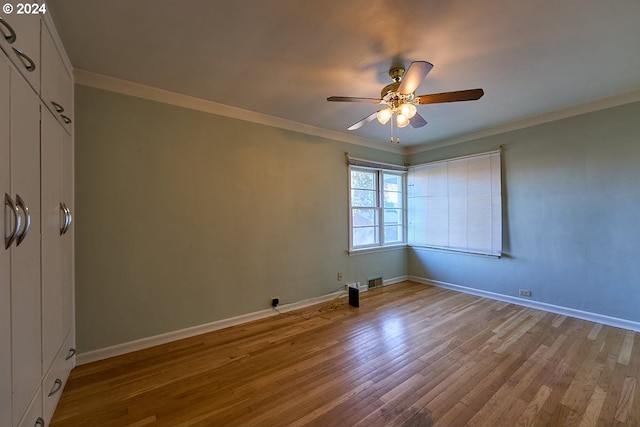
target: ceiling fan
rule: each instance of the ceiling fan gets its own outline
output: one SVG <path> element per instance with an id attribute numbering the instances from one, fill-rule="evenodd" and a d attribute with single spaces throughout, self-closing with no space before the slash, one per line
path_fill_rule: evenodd
<path id="1" fill-rule="evenodd" d="M 428 123 L 417 111 L 416 105 L 476 100 L 483 96 L 485 92 L 481 88 L 415 96 L 415 91 L 434 65 L 424 61 L 416 61 L 411 63 L 407 70 L 402 65 L 390 68 L 389 75 L 394 82 L 383 88 L 379 98 L 348 97 L 334 96 L 328 97 L 326 101 L 341 102 L 355 102 L 382 105 L 386 107 L 370 115 L 350 126 L 347 130 L 355 130 L 367 123 L 377 118 L 381 124 L 385 124 L 396 114 L 395 122 L 398 128 L 402 128 L 410 124 L 415 128 L 420 128 Z"/>

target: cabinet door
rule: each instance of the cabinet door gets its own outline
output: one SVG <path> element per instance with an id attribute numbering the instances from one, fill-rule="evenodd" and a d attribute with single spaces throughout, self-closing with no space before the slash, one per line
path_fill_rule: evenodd
<path id="1" fill-rule="evenodd" d="M 0 387 L 0 426 L 10 426 L 12 422 L 11 417 L 11 360 L 11 345 L 10 274 L 10 250 L 5 248 L 5 240 L 3 237 L 0 249 Z M 11 195 L 10 180 L 10 151 L 9 130 L 10 108 L 9 104 L 10 96 L 10 68 L 4 55 L 0 51 L 0 195 L 3 205 L 0 215 L 4 238 L 9 233 L 10 219 L 4 216 L 10 214 L 4 206 L 5 200 L 5 194 Z"/>
<path id="2" fill-rule="evenodd" d="M 12 425 L 16 425 L 38 388 L 42 377 L 41 354 L 40 229 L 40 106 L 39 99 L 23 79 L 12 73 L 11 84 L 11 178 L 12 192 L 15 198 L 25 201 L 20 211 L 24 221 L 20 231 L 21 243 L 16 242 L 11 250 L 12 380 L 13 402 L 13 421 Z M 27 234 L 26 223 L 30 223 L 30 228 Z"/>
<path id="3" fill-rule="evenodd" d="M 66 68 L 62 62 L 61 63 L 62 67 L 60 77 L 60 85 L 62 105 L 64 106 L 65 110 L 60 116 L 65 128 L 70 135 L 72 133 L 73 123 L 73 86 L 72 75 Z"/>
<path id="4" fill-rule="evenodd" d="M 41 65 L 42 69 L 41 76 L 41 97 L 46 106 L 54 115 L 58 115 L 60 108 L 65 108 L 62 106 L 60 82 L 60 69 L 62 66 L 59 55 L 52 38 L 46 26 L 42 26 L 41 54 Z"/>
<path id="5" fill-rule="evenodd" d="M 66 334 L 63 329 L 62 257 L 61 259 L 62 241 L 61 233 L 62 227 L 61 205 L 62 201 L 61 186 L 61 138 L 62 128 L 49 111 L 42 109 L 41 155 L 42 237 L 42 363 L 44 373 L 48 370 L 65 338 Z"/>
<path id="6" fill-rule="evenodd" d="M 74 153 L 73 139 L 69 134 L 62 132 L 61 134 L 62 170 L 61 174 L 62 178 L 62 201 L 68 209 L 69 218 L 69 222 L 66 233 L 62 237 L 62 249 L 61 253 L 62 261 L 62 292 L 63 334 L 68 334 L 72 332 L 74 320 L 74 234 L 73 215 L 75 211 L 74 198 L 74 175 L 73 171 Z M 75 344 L 74 335 L 70 341 L 70 348 L 64 349 L 68 352 Z"/>
<path id="7" fill-rule="evenodd" d="M 63 126 L 70 133 L 72 118 L 72 89 L 71 78 L 58 51 L 51 35 L 46 26 L 42 25 L 42 40 L 41 44 L 42 52 L 41 97 L 46 106 Z"/>
<path id="8" fill-rule="evenodd" d="M 24 14 L 18 15 L 16 11 L 11 15 L 7 15 L 0 11 L 0 33 L 0 46 L 15 65 L 20 72 L 27 80 L 36 93 L 40 93 L 40 17 L 36 14 Z M 15 6 L 16 3 L 9 2 Z"/>

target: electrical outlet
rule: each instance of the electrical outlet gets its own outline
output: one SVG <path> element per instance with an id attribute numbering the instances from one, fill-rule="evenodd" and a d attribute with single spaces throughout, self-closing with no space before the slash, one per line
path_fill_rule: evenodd
<path id="1" fill-rule="evenodd" d="M 531 297 L 532 295 L 531 290 L 525 289 L 519 289 L 519 295 L 522 296 L 527 297 Z"/>
<path id="2" fill-rule="evenodd" d="M 342 281 L 343 277 L 342 272 L 338 272 L 337 275 L 337 279 L 338 281 Z"/>
<path id="3" fill-rule="evenodd" d="M 279 297 L 272 297 L 271 300 L 271 306 L 275 308 L 276 307 L 278 306 L 279 302 Z"/>

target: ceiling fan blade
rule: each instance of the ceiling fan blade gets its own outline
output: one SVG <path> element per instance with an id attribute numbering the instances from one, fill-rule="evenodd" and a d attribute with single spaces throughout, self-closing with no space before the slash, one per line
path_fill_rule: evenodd
<path id="1" fill-rule="evenodd" d="M 419 128 L 425 126 L 427 123 L 425 119 L 418 113 L 416 113 L 413 118 L 410 119 L 410 123 L 413 128 Z"/>
<path id="2" fill-rule="evenodd" d="M 327 98 L 327 101 L 340 102 L 356 102 L 363 103 L 380 104 L 381 100 L 378 98 L 353 97 L 332 96 Z"/>
<path id="3" fill-rule="evenodd" d="M 404 94 L 413 94 L 418 87 L 432 68 L 433 65 L 425 61 L 417 61 L 411 63 L 408 69 L 402 78 L 401 83 L 398 89 L 398 92 Z"/>
<path id="4" fill-rule="evenodd" d="M 349 127 L 348 126 L 348 130 L 356 130 L 363 126 L 363 125 L 376 119 L 376 116 L 377 112 L 375 112 L 370 115 L 359 121 Z"/>
<path id="5" fill-rule="evenodd" d="M 419 99 L 419 104 L 428 104 L 452 102 L 476 100 L 480 98 L 484 95 L 483 89 L 480 88 L 474 89 L 431 94 L 417 96 Z"/>

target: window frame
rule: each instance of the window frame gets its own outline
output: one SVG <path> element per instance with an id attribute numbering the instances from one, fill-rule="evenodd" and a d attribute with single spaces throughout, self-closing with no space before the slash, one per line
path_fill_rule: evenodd
<path id="1" fill-rule="evenodd" d="M 348 168 L 348 195 L 349 201 L 348 205 L 349 227 L 349 254 L 354 253 L 373 252 L 407 246 L 407 171 L 401 170 L 387 169 L 383 167 L 373 167 L 354 165 L 350 164 Z M 375 206 L 370 207 L 366 206 L 353 206 L 353 190 L 363 190 L 352 186 L 352 171 L 371 172 L 375 174 Z M 374 228 L 376 235 L 375 243 L 364 245 L 354 246 L 354 231 L 353 214 L 355 209 L 372 209 L 375 213 L 373 229 Z M 400 190 L 398 192 L 400 196 L 401 207 L 384 207 L 384 200 L 385 193 L 384 184 L 384 178 L 385 174 L 400 177 L 401 181 Z M 402 234 L 402 238 L 388 243 L 385 240 L 385 212 L 390 210 L 401 211 L 399 222 L 395 222 L 389 226 L 400 227 Z"/>

